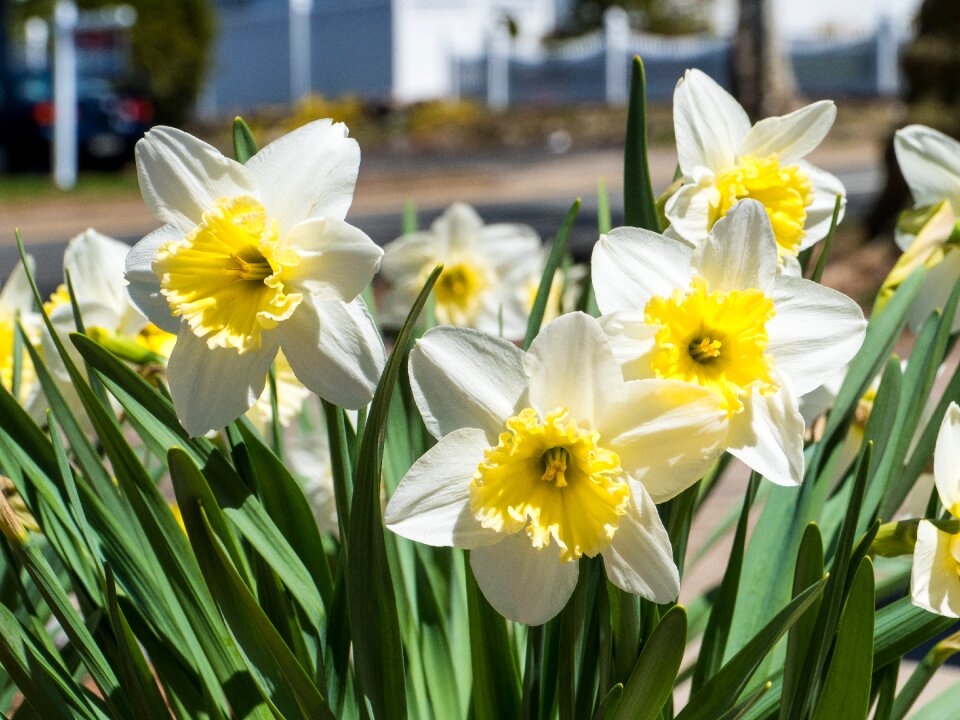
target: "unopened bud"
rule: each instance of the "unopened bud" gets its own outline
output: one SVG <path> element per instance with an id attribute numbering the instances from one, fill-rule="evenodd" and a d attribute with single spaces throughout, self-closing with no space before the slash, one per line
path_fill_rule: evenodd
<path id="1" fill-rule="evenodd" d="M 21 545 L 27 541 L 28 537 L 22 522 L 12 508 L 3 493 L 0 493 L 0 533 L 11 543 L 17 545 Z"/>

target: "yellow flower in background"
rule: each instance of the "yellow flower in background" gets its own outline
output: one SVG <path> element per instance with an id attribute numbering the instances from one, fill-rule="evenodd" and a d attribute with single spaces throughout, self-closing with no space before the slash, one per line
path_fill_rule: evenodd
<path id="1" fill-rule="evenodd" d="M 138 345 L 141 334 L 155 334 L 162 332 L 145 319 L 131 302 L 123 278 L 124 260 L 131 247 L 89 228 L 68 241 L 64 254 L 64 269 L 69 274 L 75 297 L 86 332 L 100 342 Z M 62 283 L 44 304 L 44 308 L 61 337 L 77 330 L 68 290 Z M 43 331 L 44 356 L 56 376 L 69 383 L 69 377 L 49 334 Z M 69 342 L 65 344 L 77 363 L 83 362 Z"/>
<path id="2" fill-rule="evenodd" d="M 413 394 L 429 431 L 440 441 L 409 470 L 391 497 L 384 514 L 385 525 L 398 534 L 424 544 L 470 549 L 470 563 L 483 594 L 503 616 L 536 626 L 557 615 L 572 593 L 578 579 L 578 558 L 602 555 L 608 580 L 625 590 L 662 603 L 676 598 L 680 583 L 669 540 L 653 501 L 672 497 L 698 480 L 718 453 L 717 443 L 724 437 L 724 415 L 703 387 L 672 381 L 648 380 L 625 382 L 610 346 L 596 320 L 582 313 L 569 313 L 546 325 L 525 353 L 507 340 L 469 329 L 439 326 L 426 333 L 411 352 L 409 369 Z"/>
<path id="3" fill-rule="evenodd" d="M 523 337 L 529 312 L 517 283 L 527 287 L 528 270 L 542 259 L 540 238 L 532 228 L 517 224 L 485 225 L 474 209 L 463 203 L 455 203 L 426 230 L 398 238 L 386 246 L 382 269 L 383 276 L 390 286 L 382 305 L 381 317 L 388 326 L 399 326 L 433 268 L 442 261 L 444 268 L 434 287 L 434 311 L 437 323 L 472 327 L 497 335 L 502 322 L 504 337 L 515 339 Z"/>
<path id="4" fill-rule="evenodd" d="M 780 261 L 795 273 L 797 254 L 824 237 L 828 231 L 837 194 L 845 195 L 844 186 L 833 176 L 805 162 L 802 158 L 818 146 L 832 126 L 837 110 L 831 101 L 819 101 L 785 116 L 765 118 L 752 126 L 746 113 L 736 100 L 700 70 L 688 70 L 678 84 L 674 96 L 674 122 L 682 184 L 666 202 L 664 212 L 674 233 L 696 245 L 703 243 L 715 224 L 741 200 L 752 199 L 761 203 L 771 223 Z"/>
<path id="5" fill-rule="evenodd" d="M 133 303 L 161 329 L 178 336 L 167 367 L 170 390 L 179 419 L 192 436 L 219 429 L 249 410 L 263 391 L 268 368 L 281 350 L 299 381 L 325 399 L 344 407 L 358 408 L 370 401 L 385 360 L 381 338 L 360 296 L 380 264 L 382 251 L 362 232 L 345 221 L 359 168 L 359 148 L 344 125 L 325 120 L 310 123 L 266 146 L 243 165 L 226 158 L 211 146 L 175 128 L 155 127 L 137 145 L 137 167 L 143 197 L 153 215 L 167 224 L 139 242 L 127 256 L 125 270 Z"/>
<path id="6" fill-rule="evenodd" d="M 15 370 L 16 324 L 18 318 L 27 336 L 28 341 L 36 345 L 40 338 L 40 318 L 34 309 L 34 297 L 24 269 L 19 263 L 10 274 L 0 293 L 0 382 L 8 391 L 12 390 Z M 39 386 L 33 366 L 25 350 L 21 348 L 20 365 L 20 385 L 17 399 L 25 406 L 40 397 Z"/>
<path id="7" fill-rule="evenodd" d="M 953 617 L 960 617 L 960 534 L 951 534 L 941 530 L 928 520 L 921 520 L 918 527 L 911 580 L 911 596 L 913 604 L 938 614 Z M 941 425 L 934 452 L 934 476 L 937 492 L 944 507 L 954 518 L 960 519 L 960 407 L 953 401 L 948 408 Z"/>
<path id="8" fill-rule="evenodd" d="M 283 426 L 288 426 L 301 411 L 306 399 L 311 393 L 298 379 L 282 351 L 279 351 L 274 364 L 277 390 L 279 423 Z M 269 382 L 258 399 L 246 414 L 257 429 L 265 436 L 273 418 L 271 393 Z"/>
<path id="9" fill-rule="evenodd" d="M 602 237 L 593 252 L 592 276 L 603 327 L 627 380 L 650 378 L 677 380 L 709 390 L 717 408 L 723 411 L 727 430 L 726 449 L 776 484 L 793 485 L 802 481 L 804 421 L 798 410 L 798 396 L 812 391 L 849 362 L 862 343 L 865 327 L 862 311 L 852 300 L 819 284 L 778 272 L 777 246 L 765 208 L 756 200 L 743 200 L 716 224 L 703 243 L 695 248 L 678 239 L 635 228 L 619 228 Z"/>
<path id="10" fill-rule="evenodd" d="M 915 201 L 915 208 L 902 216 L 895 238 L 903 253 L 882 285 L 877 298 L 877 310 L 887 303 L 894 292 L 917 267 L 926 267 L 928 271 L 921 288 L 911 307 L 908 322 L 913 329 L 918 329 L 934 310 L 945 305 L 953 288 L 960 279 L 960 221 L 960 142 L 927 126 L 911 125 L 896 132 L 894 142 L 896 157 Z M 953 320 L 952 333 L 960 332 L 960 312 Z"/>

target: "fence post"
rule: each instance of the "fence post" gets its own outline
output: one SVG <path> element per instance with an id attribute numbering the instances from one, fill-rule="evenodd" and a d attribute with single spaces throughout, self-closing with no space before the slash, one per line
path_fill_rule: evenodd
<path id="1" fill-rule="evenodd" d="M 314 0 L 289 0 L 289 31 L 290 35 L 289 50 L 290 76 L 290 103 L 294 103 L 310 92 L 312 83 L 311 79 L 312 41 L 311 14 Z"/>
<path id="2" fill-rule="evenodd" d="M 612 6 L 604 14 L 605 89 L 605 97 L 608 105 L 625 105 L 628 100 L 627 57 L 630 31 L 628 14 L 620 6 Z"/>
<path id="3" fill-rule="evenodd" d="M 487 55 L 487 104 L 491 109 L 500 110 L 505 109 L 509 104 L 510 39 L 508 27 L 500 21 L 494 28 L 490 38 L 489 49 Z"/>
<path id="4" fill-rule="evenodd" d="M 77 181 L 78 147 L 77 130 L 77 76 L 75 34 L 78 22 L 78 11 L 74 0 L 58 0 L 54 9 L 54 34 L 55 38 L 53 80 L 54 116 L 53 155 L 53 175 L 56 186 L 62 190 L 74 189 Z"/>
<path id="5" fill-rule="evenodd" d="M 885 15 L 879 19 L 876 31 L 877 92 L 881 96 L 892 96 L 898 94 L 899 86 L 899 39 L 895 28 L 889 16 Z"/>

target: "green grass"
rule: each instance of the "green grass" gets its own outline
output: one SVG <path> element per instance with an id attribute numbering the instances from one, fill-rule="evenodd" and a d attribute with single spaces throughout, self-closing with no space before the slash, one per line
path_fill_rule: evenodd
<path id="1" fill-rule="evenodd" d="M 132 168 L 118 172 L 98 172 L 90 171 L 80 173 L 76 189 L 69 191 L 62 191 L 54 185 L 51 176 L 44 174 L 17 174 L 0 176 L 0 205 L 12 201 L 62 198 L 67 196 L 92 198 L 115 197 L 120 194 L 140 194 L 136 174 Z"/>

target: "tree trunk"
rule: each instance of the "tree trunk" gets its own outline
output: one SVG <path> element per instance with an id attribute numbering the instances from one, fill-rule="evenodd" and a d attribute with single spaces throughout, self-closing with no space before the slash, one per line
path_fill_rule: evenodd
<path id="1" fill-rule="evenodd" d="M 754 120 L 773 115 L 781 115 L 793 109 L 796 97 L 796 85 L 789 59 L 783 50 L 782 43 L 775 30 L 773 13 L 770 0 L 738 0 L 739 10 L 731 58 L 734 93 L 738 100 Z"/>
<path id="2" fill-rule="evenodd" d="M 925 0 L 919 10 L 917 36 L 904 52 L 902 60 L 905 84 L 903 94 L 907 104 L 907 114 L 900 126 L 916 123 L 927 125 L 960 139 L 960 4 L 955 0 Z M 884 160 L 887 172 L 886 184 L 867 220 L 867 228 L 870 236 L 875 237 L 892 230 L 897 215 L 910 201 L 908 189 L 897 164 L 893 151 L 893 137 L 892 132 L 886 146 Z"/>

